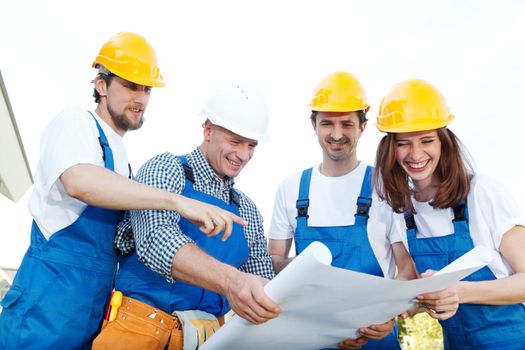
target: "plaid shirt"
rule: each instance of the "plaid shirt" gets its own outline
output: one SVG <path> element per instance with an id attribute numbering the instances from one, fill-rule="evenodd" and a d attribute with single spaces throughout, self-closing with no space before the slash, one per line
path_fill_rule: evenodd
<path id="1" fill-rule="evenodd" d="M 171 268 L 174 256 L 182 246 L 194 241 L 183 233 L 179 226 L 180 215 L 176 211 L 160 210 L 135 210 L 127 212 L 125 218 L 119 223 L 115 240 L 115 245 L 124 255 L 136 248 L 140 260 L 154 271 L 165 276 L 168 281 L 174 281 L 171 275 Z M 240 196 L 240 216 L 249 224 L 243 229 L 249 246 L 249 256 L 247 262 L 238 269 L 242 271 L 270 279 L 274 276 L 271 258 L 268 253 L 266 239 L 264 235 L 263 220 L 259 211 L 251 199 L 236 189 Z M 181 164 L 174 154 L 167 152 L 149 160 L 138 171 L 136 180 L 144 184 L 181 194 L 185 184 L 185 175 Z M 218 198 L 228 203 L 231 189 L 234 185 L 233 178 L 220 179 L 210 166 L 201 152 L 198 146 L 192 153 L 186 156 L 193 170 L 195 180 L 194 189 Z"/>

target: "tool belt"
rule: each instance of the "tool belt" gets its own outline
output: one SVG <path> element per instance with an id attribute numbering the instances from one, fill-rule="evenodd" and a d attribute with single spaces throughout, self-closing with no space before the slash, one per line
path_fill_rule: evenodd
<path id="1" fill-rule="evenodd" d="M 194 331 L 195 327 L 204 329 L 198 321 L 180 322 L 188 317 L 180 317 L 165 312 L 135 299 L 124 296 L 115 320 L 110 322 L 104 321 L 101 332 L 94 340 L 92 350 L 101 350 L 109 349 L 118 350 L 165 350 L 191 350 L 184 347 L 184 343 L 196 344 L 195 349 L 214 333 L 224 322 L 223 318 L 215 319 L 216 326 L 209 327 L 208 319 L 204 321 L 206 325 L 204 335 L 196 333 L 201 337 L 197 342 L 184 339 L 184 334 L 191 334 L 183 328 L 190 328 Z"/>

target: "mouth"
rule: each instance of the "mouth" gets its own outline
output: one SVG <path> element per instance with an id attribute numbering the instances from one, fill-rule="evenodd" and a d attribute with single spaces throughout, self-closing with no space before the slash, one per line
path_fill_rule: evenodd
<path id="1" fill-rule="evenodd" d="M 405 162 L 410 169 L 417 172 L 417 171 L 421 171 L 424 170 L 424 169 L 430 161 L 428 158 L 427 160 L 418 162 Z"/>
<path id="2" fill-rule="evenodd" d="M 243 164 L 240 162 L 236 162 L 228 158 L 226 158 L 227 161 L 229 165 L 231 165 L 233 167 L 239 167 Z"/>
<path id="3" fill-rule="evenodd" d="M 138 107 L 130 107 L 129 109 L 132 113 L 137 114 L 142 114 L 144 112 L 144 108 Z"/>
<path id="4" fill-rule="evenodd" d="M 346 141 L 328 141 L 327 143 L 329 144 L 332 149 L 340 149 L 344 147 L 348 142 Z"/>

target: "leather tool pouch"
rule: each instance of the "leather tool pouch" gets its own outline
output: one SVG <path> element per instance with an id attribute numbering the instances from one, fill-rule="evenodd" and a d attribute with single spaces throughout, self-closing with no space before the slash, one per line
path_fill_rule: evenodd
<path id="1" fill-rule="evenodd" d="M 173 316 L 151 306 L 129 297 L 123 297 L 123 301 L 118 311 L 116 319 L 114 321 L 106 323 L 101 332 L 94 340 L 92 350 L 110 349 L 119 350 L 133 350 L 156 349 L 163 350 L 169 345 L 169 350 L 182 350 L 182 327 L 176 316 Z M 169 342 L 172 337 L 173 343 Z"/>

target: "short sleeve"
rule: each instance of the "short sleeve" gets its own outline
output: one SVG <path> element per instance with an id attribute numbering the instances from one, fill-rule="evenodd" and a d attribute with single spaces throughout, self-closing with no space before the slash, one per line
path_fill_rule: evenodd
<path id="1" fill-rule="evenodd" d="M 289 178 L 279 185 L 279 186 L 275 196 L 273 211 L 270 226 L 268 233 L 268 237 L 271 239 L 275 239 L 280 240 L 293 238 L 294 232 L 294 228 L 290 222 L 289 216 L 287 211 L 289 206 L 287 202 L 288 196 L 286 192 L 289 187 L 291 186 L 287 183 L 291 180 Z"/>
<path id="2" fill-rule="evenodd" d="M 48 191 L 64 171 L 70 167 L 82 163 L 86 163 L 98 165 L 102 165 L 102 152 L 98 142 L 98 134 L 95 123 L 89 112 L 79 109 L 69 109 L 58 114 L 46 129 L 41 139 L 40 152 L 40 165 L 44 191 Z"/>
<path id="3" fill-rule="evenodd" d="M 525 219 L 513 197 L 504 185 L 500 182 L 487 176 L 478 175 L 473 179 L 472 184 L 471 192 L 468 199 L 470 208 L 473 201 L 480 211 L 480 216 L 484 221 L 490 233 L 495 247 L 499 250 L 501 240 L 504 234 L 517 225 L 525 226 Z"/>

